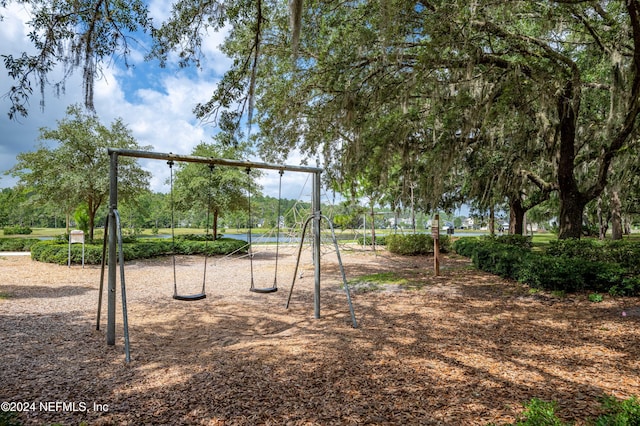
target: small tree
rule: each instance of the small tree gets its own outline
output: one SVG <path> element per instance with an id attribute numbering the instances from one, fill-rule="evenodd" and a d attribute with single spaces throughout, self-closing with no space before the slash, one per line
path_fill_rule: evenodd
<path id="1" fill-rule="evenodd" d="M 178 208 L 186 209 L 191 208 L 199 208 L 205 211 L 211 211 L 212 229 L 213 239 L 217 237 L 218 217 L 226 212 L 247 209 L 247 199 L 244 193 L 247 185 L 247 177 L 245 171 L 237 168 L 221 167 L 215 167 L 210 171 L 208 165 L 193 163 L 177 164 L 175 183 L 175 202 Z M 240 160 L 242 155 L 246 154 L 246 150 L 242 145 L 226 147 L 221 144 L 207 144 L 202 142 L 193 149 L 192 155 L 203 157 L 222 158 Z M 252 188 L 256 188 L 256 184 L 252 184 Z"/>
<path id="2" fill-rule="evenodd" d="M 51 203 L 64 211 L 67 216 L 67 230 L 70 215 L 80 204 L 85 203 L 88 216 L 89 239 L 93 240 L 96 212 L 108 200 L 109 190 L 109 158 L 106 148 L 147 149 L 137 143 L 124 123 L 119 118 L 108 128 L 101 124 L 95 115 L 83 113 L 80 106 L 75 105 L 67 108 L 67 117 L 58 122 L 58 129 L 40 128 L 40 141 L 50 140 L 58 142 L 58 147 L 52 149 L 43 144 L 34 152 L 25 152 L 17 156 L 18 162 L 8 173 L 20 179 L 20 184 L 32 187 L 41 203 Z M 119 196 L 123 199 L 131 198 L 148 187 L 149 173 L 141 169 L 133 158 L 119 158 Z"/>

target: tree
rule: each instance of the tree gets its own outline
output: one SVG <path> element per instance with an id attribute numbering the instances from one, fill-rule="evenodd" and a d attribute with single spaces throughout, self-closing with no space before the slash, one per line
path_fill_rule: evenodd
<path id="1" fill-rule="evenodd" d="M 504 5 L 492 9 L 490 5 L 468 21 L 470 26 L 484 33 L 487 47 L 490 40 L 495 47 L 501 41 L 505 47 L 482 52 L 476 61 L 499 69 L 519 71 L 525 81 L 538 82 L 538 97 L 542 99 L 536 108 L 541 124 L 550 122 L 553 130 L 544 140 L 556 162 L 555 172 L 560 200 L 560 238 L 581 237 L 584 207 L 603 192 L 608 182 L 611 163 L 620 150 L 628 145 L 637 130 L 637 117 L 639 112 L 640 78 L 640 6 L 637 1 L 623 2 L 567 2 L 527 4 L 523 10 Z M 506 16 L 515 20 L 498 22 L 495 16 Z M 525 13 L 532 18 L 525 21 L 517 18 Z"/>
<path id="2" fill-rule="evenodd" d="M 122 59 L 128 67 L 127 59 L 131 51 L 130 43 L 135 42 L 133 35 L 137 32 L 150 31 L 152 27 L 146 3 L 141 0 L 103 0 L 43 2 L 35 0 L 18 0 L 30 7 L 33 18 L 29 23 L 31 27 L 29 37 L 35 48 L 35 54 L 23 53 L 16 57 L 12 55 L 1 55 L 9 75 L 15 82 L 7 94 L 12 104 L 9 111 L 9 117 L 14 118 L 18 115 L 26 116 L 28 112 L 27 105 L 36 85 L 41 93 L 41 105 L 44 106 L 44 86 L 51 83 L 48 77 L 57 66 L 61 65 L 65 71 L 61 80 L 53 83 L 58 92 L 64 91 L 65 82 L 76 69 L 81 69 L 84 94 L 84 104 L 87 109 L 93 111 L 93 83 L 100 74 L 103 60 Z M 4 7 L 13 0 L 1 0 L 0 6 Z"/>
<path id="3" fill-rule="evenodd" d="M 185 163 L 177 165 L 174 188 L 174 201 L 177 208 L 184 210 L 194 208 L 199 209 L 203 212 L 211 212 L 213 238 L 217 238 L 218 220 L 219 216 L 232 211 L 248 209 L 247 198 L 244 192 L 247 187 L 247 175 L 244 170 L 236 168 L 219 166 L 211 168 L 207 164 Z M 239 160 L 247 153 L 244 145 L 232 146 L 225 146 L 221 144 L 211 144 L 201 143 L 192 150 L 193 156 L 233 159 Z M 219 134 L 218 138 L 225 138 L 223 134 Z M 257 186 L 252 183 L 252 190 Z"/>
<path id="4" fill-rule="evenodd" d="M 348 181 L 360 169 L 378 173 L 362 181 L 368 183 L 384 182 L 392 171 L 402 170 L 407 175 L 405 192 L 417 184 L 416 205 L 430 206 L 458 204 L 463 170 L 458 163 L 470 145 L 482 140 L 481 150 L 499 149 L 513 159 L 520 151 L 528 154 L 520 161 L 508 164 L 517 196 L 500 194 L 515 201 L 534 201 L 531 188 L 543 195 L 558 191 L 560 238 L 580 237 L 585 206 L 603 193 L 610 179 L 611 164 L 637 135 L 640 104 L 640 5 L 637 0 L 540 1 L 536 2 L 383 0 L 349 1 L 291 0 L 287 8 L 283 2 L 238 0 L 202 2 L 194 0 L 178 0 L 173 6 L 171 18 L 153 32 L 155 43 L 150 55 L 165 62 L 170 51 L 177 51 L 181 65 L 199 64 L 204 31 L 232 25 L 223 49 L 235 61 L 208 102 L 195 107 L 197 117 L 238 121 L 245 113 L 250 124 L 259 123 L 260 133 L 254 137 L 264 158 L 283 158 L 295 148 L 312 159 L 321 153 L 330 179 Z M 64 34 L 53 33 L 53 38 L 64 39 Z M 65 1 L 54 4 L 62 11 Z M 404 192 L 393 199 L 407 199 Z M 18 78 L 25 73 L 16 72 L 11 77 Z M 521 199 L 524 186 L 527 199 Z"/>
<path id="5" fill-rule="evenodd" d="M 400 158 L 408 166 L 425 162 L 422 157 L 431 157 L 428 169 L 454 171 L 450 166 L 473 140 L 485 137 L 497 128 L 485 119 L 493 113 L 506 122 L 514 108 L 513 91 L 519 90 L 523 109 L 527 107 L 539 131 L 530 138 L 546 167 L 545 178 L 519 162 L 511 176 L 524 175 L 545 194 L 556 187 L 559 193 L 560 238 L 581 237 L 584 206 L 605 190 L 612 161 L 637 133 L 640 89 L 640 19 L 638 2 L 473 2 L 413 2 L 400 0 L 391 2 L 348 2 L 338 9 L 321 2 L 305 2 L 304 18 L 315 21 L 301 33 L 298 67 L 288 66 L 281 38 L 271 34 L 274 46 L 262 46 L 266 59 L 261 63 L 266 70 L 256 90 L 260 95 L 257 104 L 264 131 L 264 144 L 283 145 L 282 138 L 323 153 L 331 161 L 342 158 L 339 153 L 359 151 L 374 152 L 370 139 L 360 137 L 369 127 L 395 113 L 403 118 L 393 132 L 408 144 L 396 144 L 396 152 L 418 154 L 383 157 L 387 159 Z M 513 154 L 519 153 L 508 136 L 500 148 Z M 380 175 L 387 173 L 394 161 L 379 162 Z M 423 129 L 421 138 L 407 139 L 407 135 L 415 135 L 419 127 Z M 351 162 L 351 167 L 363 168 L 364 162 Z M 378 138 L 381 147 L 390 144 L 385 138 Z"/>
<path id="6" fill-rule="evenodd" d="M 24 194 L 28 191 L 12 188 L 3 188 L 0 192 L 0 226 L 16 225 L 17 224 L 22 225 L 23 210 L 22 206 L 28 197 Z"/>
<path id="7" fill-rule="evenodd" d="M 56 129 L 40 128 L 40 141 L 52 140 L 58 143 L 57 148 L 50 148 L 42 143 L 37 151 L 21 153 L 17 157 L 18 163 L 8 172 L 19 179 L 19 183 L 33 188 L 40 202 L 53 204 L 66 213 L 68 222 L 69 215 L 82 203 L 86 203 L 87 212 L 89 219 L 89 239 L 93 239 L 95 216 L 99 208 L 108 200 L 109 190 L 109 158 L 106 148 L 141 149 L 149 149 L 138 144 L 120 119 L 114 120 L 109 129 L 101 124 L 96 116 L 84 113 L 79 105 L 67 108 L 67 117 L 59 121 Z M 119 196 L 124 200 L 133 198 L 148 187 L 149 173 L 140 168 L 133 158 L 121 158 L 119 162 Z"/>

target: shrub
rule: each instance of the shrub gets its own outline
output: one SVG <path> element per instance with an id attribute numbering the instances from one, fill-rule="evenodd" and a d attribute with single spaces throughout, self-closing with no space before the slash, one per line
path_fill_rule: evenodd
<path id="1" fill-rule="evenodd" d="M 530 253 L 529 249 L 517 246 L 512 246 L 508 244 L 503 244 L 491 239 L 487 239 L 481 244 L 480 244 L 473 250 L 472 259 L 474 266 L 482 270 L 496 274 L 502 277 L 515 279 L 519 276 L 520 270 L 528 258 Z"/>
<path id="2" fill-rule="evenodd" d="M 621 401 L 612 396 L 605 396 L 602 401 L 602 405 L 605 413 L 596 420 L 595 425 L 598 426 L 629 426 L 640 425 L 640 402 L 637 397 L 633 396 L 631 398 Z"/>
<path id="3" fill-rule="evenodd" d="M 506 244 L 526 249 L 531 249 L 533 246 L 532 237 L 528 236 L 512 234 L 507 234 L 494 237 L 485 237 L 491 239 L 495 239 L 495 241 L 502 244 Z"/>
<path id="4" fill-rule="evenodd" d="M 175 254 L 205 254 L 205 250 L 208 255 L 224 255 L 242 250 L 246 252 L 246 241 L 226 238 L 213 241 L 200 241 L 176 240 L 175 249 Z M 142 241 L 123 243 L 124 260 L 129 260 L 149 258 L 171 254 L 173 247 L 171 240 L 163 239 L 150 239 Z M 68 261 L 68 244 L 55 241 L 39 241 L 31 247 L 31 258 L 38 261 L 65 265 Z M 85 264 L 100 264 L 102 260 L 102 253 L 103 245 L 101 241 L 99 244 L 85 244 Z M 77 264 L 82 262 L 82 245 L 74 244 L 71 248 L 71 262 Z"/>
<path id="5" fill-rule="evenodd" d="M 613 296 L 632 296 L 640 294 L 640 276 L 624 276 L 621 282 L 615 284 L 608 289 L 609 294 Z"/>
<path id="6" fill-rule="evenodd" d="M 18 416 L 16 412 L 4 411 L 0 411 L 0 425 L 3 426 L 21 426 L 22 423 L 19 420 Z"/>
<path id="7" fill-rule="evenodd" d="M 563 426 L 566 424 L 556 417 L 555 411 L 557 404 L 554 402 L 548 402 L 535 398 L 525 405 L 526 410 L 522 413 L 524 418 L 516 423 L 517 426 Z"/>
<path id="8" fill-rule="evenodd" d="M 428 254 L 433 252 L 433 240 L 431 236 L 427 234 L 408 234 L 406 235 L 396 234 L 386 236 L 386 244 L 389 251 L 396 254 L 405 255 L 421 255 Z"/>
<path id="9" fill-rule="evenodd" d="M 598 292 L 608 292 L 612 295 L 635 295 L 640 293 L 640 268 L 635 260 L 640 253 L 640 244 L 625 242 L 602 242 L 590 240 L 570 240 L 552 241 L 545 255 L 530 252 L 530 242 L 523 238 L 485 238 L 467 238 L 456 241 L 454 247 L 458 253 L 472 258 L 474 265 L 479 269 L 526 283 L 532 287 L 554 291 L 571 292 L 586 290 Z M 510 241 L 515 244 L 505 244 L 500 241 Z"/>
<path id="10" fill-rule="evenodd" d="M 474 252 L 479 245 L 481 245 L 483 240 L 477 237 L 464 237 L 456 240 L 453 244 L 453 248 L 456 253 L 466 257 L 472 258 Z"/>
<path id="11" fill-rule="evenodd" d="M 32 229 L 29 227 L 21 226 L 17 225 L 15 226 L 8 226 L 3 228 L 3 232 L 5 236 L 8 235 L 28 235 L 32 233 Z"/>
<path id="12" fill-rule="evenodd" d="M 0 238 L 0 251 L 30 251 L 31 246 L 41 241 L 42 240 L 37 239 L 27 238 Z"/>
<path id="13" fill-rule="evenodd" d="M 390 252 L 401 255 L 424 255 L 434 253 L 434 242 L 431 234 L 421 233 L 419 234 L 397 234 L 387 235 L 385 238 L 386 247 Z M 445 253 L 449 251 L 451 246 L 451 240 L 449 236 L 440 236 L 439 243 L 440 252 Z"/>
<path id="14" fill-rule="evenodd" d="M 633 396 L 625 400 L 619 400 L 612 396 L 604 396 L 601 404 L 603 412 L 597 419 L 586 419 L 586 424 L 598 426 L 633 426 L 640 425 L 640 402 L 637 397 Z M 555 412 L 557 406 L 556 402 L 547 402 L 534 397 L 528 403 L 524 405 L 525 409 L 517 422 L 512 424 L 514 426 L 563 426 L 568 424 L 558 418 Z"/>
<path id="15" fill-rule="evenodd" d="M 606 253 L 606 260 L 612 262 L 616 263 L 627 269 L 630 274 L 636 275 L 640 274 L 640 262 L 637 261 L 640 259 L 640 241 L 616 240 L 618 241 L 609 240 L 605 242 L 603 253 Z"/>
<path id="16" fill-rule="evenodd" d="M 592 239 L 566 239 L 562 240 L 558 240 L 550 241 L 546 253 L 551 256 L 561 256 L 596 261 L 605 260 L 604 254 L 605 252 L 603 243 Z"/>

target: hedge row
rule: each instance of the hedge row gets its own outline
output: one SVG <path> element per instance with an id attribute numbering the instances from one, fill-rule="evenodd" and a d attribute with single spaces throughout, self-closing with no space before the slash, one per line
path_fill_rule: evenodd
<path id="1" fill-rule="evenodd" d="M 587 291 L 608 292 L 613 295 L 633 295 L 640 294 L 640 277 L 638 273 L 638 265 L 633 261 L 640 252 L 640 244 L 635 242 L 604 242 L 588 240 L 566 240 L 552 242 L 545 252 L 534 252 L 524 237 L 515 238 L 511 242 L 499 237 L 465 238 L 457 240 L 453 247 L 457 253 L 471 258 L 476 268 L 507 278 L 514 279 L 527 284 L 534 288 L 568 292 Z"/>
<path id="2" fill-rule="evenodd" d="M 3 232 L 5 236 L 8 235 L 27 235 L 32 233 L 32 229 L 29 227 L 22 226 L 16 225 L 18 226 L 8 226 L 3 228 Z"/>
<path id="3" fill-rule="evenodd" d="M 224 255 L 236 252 L 247 253 L 246 242 L 240 240 L 225 238 L 214 241 L 192 241 L 181 238 L 175 241 L 175 254 L 191 255 L 196 254 Z M 150 258 L 171 254 L 174 247 L 170 239 L 150 239 L 148 240 L 123 243 L 123 251 L 125 260 L 130 260 Z M 32 259 L 43 262 L 62 264 L 68 264 L 68 244 L 55 241 L 40 241 L 31 247 L 31 255 Z M 103 245 L 99 244 L 85 244 L 85 264 L 101 264 Z M 71 262 L 75 264 L 82 263 L 82 245 L 74 244 L 71 248 Z"/>
<path id="4" fill-rule="evenodd" d="M 401 255 L 422 255 L 434 253 L 434 242 L 432 236 L 429 234 L 394 234 L 386 236 L 386 247 L 390 252 Z M 449 251 L 452 242 L 448 236 L 440 236 L 439 250 L 444 253 Z"/>
<path id="5" fill-rule="evenodd" d="M 40 242 L 42 240 L 30 238 L 0 238 L 0 251 L 10 251 L 19 252 L 23 251 L 25 252 L 30 251 L 30 248 L 35 244 Z"/>

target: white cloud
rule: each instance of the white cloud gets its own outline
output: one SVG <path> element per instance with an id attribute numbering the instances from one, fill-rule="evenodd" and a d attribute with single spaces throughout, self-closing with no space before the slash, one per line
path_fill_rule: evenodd
<path id="1" fill-rule="evenodd" d="M 220 52 L 219 47 L 228 31 L 218 33 L 211 32 L 204 37 L 203 52 L 205 56 L 202 71 L 178 70 L 173 72 L 159 69 L 154 63 L 146 64 L 142 62 L 144 53 L 141 46 L 136 46 L 130 61 L 136 67 L 127 69 L 118 64 L 103 68 L 103 77 L 96 81 L 94 89 L 94 101 L 97 113 L 103 124 L 107 125 L 120 116 L 127 125 L 140 145 L 151 145 L 153 150 L 159 152 L 171 152 L 188 155 L 200 141 L 209 142 L 216 129 L 197 120 L 192 111 L 197 103 L 207 101 L 213 92 L 221 75 L 232 62 Z M 10 104 L 7 98 L 0 98 L 0 187 L 15 186 L 15 180 L 1 174 L 15 165 L 17 153 L 36 150 L 39 127 L 55 128 L 57 120 L 63 119 L 67 105 L 83 102 L 80 72 L 68 80 L 66 92 L 59 98 L 54 96 L 51 87 L 45 90 L 46 105 L 43 113 L 38 107 L 40 93 L 36 90 L 30 102 L 29 116 L 18 121 L 10 121 L 7 116 Z M 0 12 L 5 19 L 0 26 L 0 54 L 16 54 L 23 51 L 34 51 L 27 37 L 30 28 L 25 24 L 30 18 L 24 6 L 13 4 Z M 310 201 L 311 181 L 305 173 L 286 172 L 283 178 L 283 197 Z M 169 169 L 164 161 L 140 160 L 141 165 L 152 174 L 151 183 L 152 190 L 166 192 L 168 188 Z M 266 171 L 260 182 L 266 195 L 278 197 L 278 171 Z M 149 3 L 150 12 L 156 24 L 169 16 L 170 2 L 156 0 Z M 12 82 L 6 75 L 6 70 L 0 64 L 0 95 L 7 92 Z M 288 159 L 287 164 L 299 164 L 299 158 L 293 156 Z M 141 82 L 150 82 L 147 86 L 140 87 Z"/>
<path id="2" fill-rule="evenodd" d="M 17 49 L 11 49 L 18 46 L 22 46 L 24 41 L 27 37 L 30 29 L 24 24 L 31 19 L 29 10 L 27 5 L 19 4 L 14 2 L 9 4 L 5 9 L 0 9 L 0 14 L 3 18 L 2 23 L 0 26 L 0 36 L 4 42 L 3 43 L 4 49 L 9 48 L 13 51 L 17 52 Z"/>
<path id="3" fill-rule="evenodd" d="M 150 15 L 154 22 L 154 25 L 158 25 L 162 22 L 170 17 L 171 13 L 172 6 L 172 2 L 164 0 L 151 0 L 148 5 Z"/>

